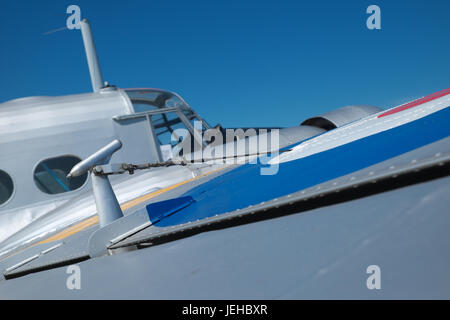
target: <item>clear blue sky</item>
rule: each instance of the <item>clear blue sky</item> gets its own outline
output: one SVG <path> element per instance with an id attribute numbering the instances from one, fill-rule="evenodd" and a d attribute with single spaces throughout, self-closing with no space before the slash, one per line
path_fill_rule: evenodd
<path id="1" fill-rule="evenodd" d="M 343 1 L 186 0 L 114 1 L 60 1 L 2 1 L 0 5 L 0 86 L 0 102 L 15 98 L 36 95 L 60 95 L 91 91 L 91 86 L 80 31 L 62 31 L 43 36 L 45 32 L 65 26 L 67 5 L 74 4 L 80 5 L 82 16 L 91 20 L 104 79 L 120 87 L 156 87 L 175 91 L 182 95 L 200 115 L 212 124 L 219 122 L 224 126 L 295 126 L 306 118 L 347 104 L 369 104 L 387 108 L 450 86 L 450 0 Z M 381 7 L 381 30 L 367 30 L 365 9 L 373 3 Z"/>

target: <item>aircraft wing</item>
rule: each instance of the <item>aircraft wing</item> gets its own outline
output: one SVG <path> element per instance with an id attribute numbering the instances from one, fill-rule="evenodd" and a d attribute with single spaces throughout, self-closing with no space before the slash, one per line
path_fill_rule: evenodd
<path id="1" fill-rule="evenodd" d="M 39 293 L 39 298 L 121 298 L 188 299 L 254 298 L 450 298 L 450 243 L 448 234 L 450 198 L 450 88 L 440 92 L 326 132 L 291 146 L 278 155 L 271 155 L 270 163 L 247 164 L 228 167 L 168 190 L 137 207 L 134 212 L 102 228 L 92 226 L 33 246 L 0 261 L 4 279 L 0 281 L 0 298 L 30 298 Z M 67 266 L 77 264 L 82 272 L 84 288 L 79 293 L 66 289 Z M 381 273 L 381 290 L 371 290 L 367 283 L 369 266 L 377 266 Z M 261 174 L 271 169 L 273 174 Z"/>

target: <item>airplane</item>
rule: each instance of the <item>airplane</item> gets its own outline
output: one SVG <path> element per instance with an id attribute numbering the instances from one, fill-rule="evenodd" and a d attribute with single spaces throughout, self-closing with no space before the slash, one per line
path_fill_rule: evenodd
<path id="1" fill-rule="evenodd" d="M 302 121 L 299 126 L 286 128 L 223 128 L 219 125 L 211 126 L 177 94 L 166 90 L 150 88 L 121 89 L 103 81 L 89 22 L 83 19 L 81 29 L 94 92 L 60 97 L 31 97 L 17 99 L 0 104 L 0 288 L 0 298 L 89 299 L 135 298 L 139 299 L 308 298 L 448 298 L 450 294 L 448 226 L 450 137 L 450 87 L 387 110 L 368 105 L 346 106 Z M 69 269 L 75 266 L 80 270 L 82 289 L 72 288 L 67 282 Z M 372 269 L 383 274 L 383 289 L 367 280 Z"/>

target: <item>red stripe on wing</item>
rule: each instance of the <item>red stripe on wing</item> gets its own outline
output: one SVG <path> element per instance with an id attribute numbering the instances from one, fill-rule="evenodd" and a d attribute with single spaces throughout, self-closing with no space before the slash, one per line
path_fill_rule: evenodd
<path id="1" fill-rule="evenodd" d="M 405 110 L 419 105 L 436 99 L 444 96 L 448 94 L 450 94 L 450 88 L 445 89 L 432 94 L 424 97 L 405 104 L 397 107 L 386 112 L 378 116 L 378 118 L 380 118 L 386 116 Z"/>

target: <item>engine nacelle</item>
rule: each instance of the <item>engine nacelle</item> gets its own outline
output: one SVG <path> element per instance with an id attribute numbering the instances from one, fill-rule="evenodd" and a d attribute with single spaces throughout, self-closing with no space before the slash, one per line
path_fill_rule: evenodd
<path id="1" fill-rule="evenodd" d="M 367 116 L 381 112 L 383 109 L 373 106 L 363 106 L 358 105 L 354 106 L 353 105 L 340 108 L 315 117 L 310 118 L 302 122 L 301 125 L 307 125 L 316 127 L 321 128 L 325 130 L 330 130 L 344 125 L 354 121 L 358 120 Z"/>

